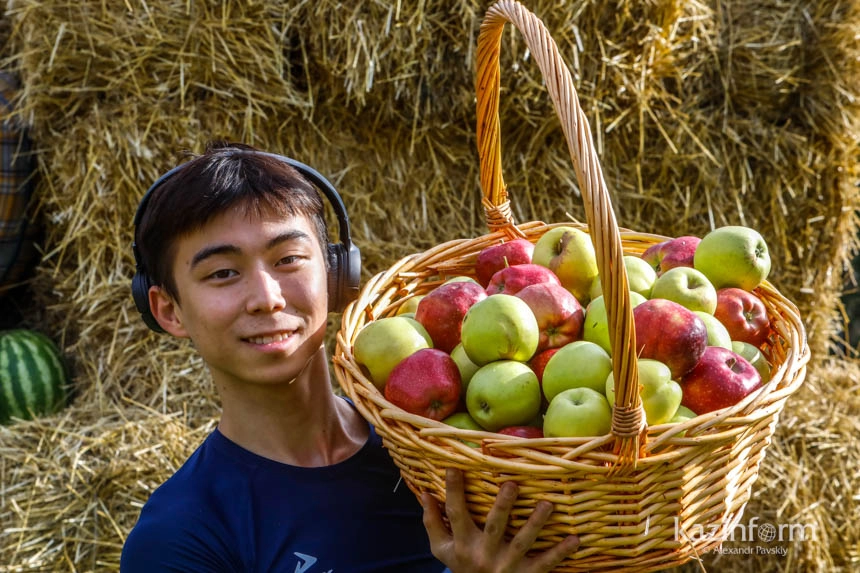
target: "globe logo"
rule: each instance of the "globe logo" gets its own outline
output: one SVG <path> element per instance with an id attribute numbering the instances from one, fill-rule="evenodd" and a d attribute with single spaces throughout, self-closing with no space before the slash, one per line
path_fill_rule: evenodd
<path id="1" fill-rule="evenodd" d="M 758 527 L 757 533 L 760 540 L 764 542 L 769 542 L 773 541 L 776 536 L 777 531 L 774 525 L 769 523 L 765 523 Z"/>

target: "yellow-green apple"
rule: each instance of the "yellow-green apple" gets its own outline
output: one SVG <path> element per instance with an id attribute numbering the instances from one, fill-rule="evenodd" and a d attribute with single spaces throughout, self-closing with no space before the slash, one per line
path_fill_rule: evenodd
<path id="1" fill-rule="evenodd" d="M 648 425 L 656 425 L 667 423 L 675 414 L 682 401 L 682 389 L 679 383 L 672 379 L 670 370 L 666 364 L 656 360 L 639 358 L 637 362 L 639 375 L 639 392 Z M 615 399 L 614 375 L 611 371 L 605 380 L 605 393 L 610 406 L 614 406 Z"/>
<path id="2" fill-rule="evenodd" d="M 589 291 L 594 280 L 598 273 L 595 250 L 590 235 L 572 226 L 558 226 L 550 229 L 543 234 L 535 244 L 531 262 L 551 269 L 557 276 L 562 285 L 572 293 L 584 305 L 588 303 Z"/>
<path id="3" fill-rule="evenodd" d="M 677 267 L 667 270 L 655 281 L 651 293 L 651 298 L 662 298 L 676 302 L 693 311 L 703 311 L 712 314 L 715 310 L 717 297 L 715 288 L 704 274 L 691 267 Z"/>
<path id="4" fill-rule="evenodd" d="M 398 315 L 410 314 L 414 317 L 415 312 L 420 301 L 426 295 L 414 295 L 400 305 L 396 313 Z"/>
<path id="5" fill-rule="evenodd" d="M 487 298 L 485 290 L 477 282 L 460 281 L 440 285 L 432 290 L 421 299 L 415 312 L 415 319 L 424 326 L 433 341 L 433 346 L 448 353 L 461 341 L 461 327 L 464 316 L 471 306 L 477 302 Z"/>
<path id="6" fill-rule="evenodd" d="M 601 295 L 590 302 L 586 308 L 583 327 L 582 339 L 597 344 L 607 352 L 611 354 L 611 347 L 608 328 L 608 319 L 605 306 L 605 297 Z M 646 298 L 637 292 L 629 291 L 629 298 L 632 309 L 646 301 Z"/>
<path id="7" fill-rule="evenodd" d="M 544 369 L 542 377 L 542 389 L 547 401 L 551 403 L 554 397 L 567 389 L 581 387 L 587 387 L 602 393 L 604 392 L 606 377 L 612 370 L 612 362 L 609 354 L 598 345 L 588 341 L 580 340 L 568 344 L 560 348 L 549 360 Z"/>
<path id="8" fill-rule="evenodd" d="M 478 253 L 475 264 L 475 271 L 478 282 L 485 287 L 489 284 L 491 278 L 498 271 L 506 267 L 530 263 L 535 245 L 526 239 L 519 238 L 486 247 Z"/>
<path id="9" fill-rule="evenodd" d="M 718 346 L 732 350 L 732 341 L 729 332 L 725 327 L 716 317 L 709 313 L 702 311 L 693 311 L 705 324 L 708 335 L 708 346 Z"/>
<path id="10" fill-rule="evenodd" d="M 700 242 L 700 238 L 693 236 L 682 236 L 651 245 L 642 253 L 641 258 L 649 264 L 655 271 L 658 277 L 670 269 L 680 267 L 693 267 L 695 251 Z"/>
<path id="11" fill-rule="evenodd" d="M 707 347 L 704 354 L 695 366 L 682 378 L 681 383 L 683 392 L 682 405 L 700 415 L 735 405 L 762 385 L 760 373 L 746 359 L 734 352 L 720 347 Z"/>
<path id="12" fill-rule="evenodd" d="M 525 263 L 501 269 L 494 274 L 486 288 L 487 295 L 502 294 L 514 295 L 527 286 L 543 283 L 552 283 L 561 286 L 559 279 L 549 268 L 530 263 Z"/>
<path id="13" fill-rule="evenodd" d="M 441 421 L 446 424 L 459 429 L 482 431 L 486 431 L 466 412 L 456 412 Z M 478 443 L 461 439 L 465 444 L 471 447 L 481 447 Z"/>
<path id="14" fill-rule="evenodd" d="M 484 429 L 494 432 L 507 426 L 526 425 L 539 414 L 541 403 L 541 396 L 539 384 L 536 375 L 525 363 L 513 360 L 498 360 L 483 366 L 473 375 L 466 392 L 466 405 L 469 413 Z"/>
<path id="15" fill-rule="evenodd" d="M 743 357 L 757 369 L 762 379 L 762 383 L 766 383 L 770 381 L 771 373 L 771 367 L 761 350 L 749 343 L 735 340 L 731 342 L 731 350 Z"/>
<path id="16" fill-rule="evenodd" d="M 627 275 L 629 291 L 640 293 L 644 298 L 651 298 L 651 291 L 656 280 L 657 276 L 654 270 L 649 264 L 639 257 L 634 255 L 625 255 L 623 258 Z M 602 295 L 602 282 L 598 275 L 593 282 L 590 291 L 590 298 L 593 300 Z"/>
<path id="17" fill-rule="evenodd" d="M 747 342 L 759 348 L 767 340 L 770 334 L 770 323 L 766 308 L 763 302 L 756 294 L 737 287 L 729 287 L 717 290 L 717 305 L 714 315 L 726 327 L 732 340 Z"/>
<path id="18" fill-rule="evenodd" d="M 585 437 L 606 435 L 610 432 L 612 415 L 610 406 L 605 396 L 601 393 L 586 387 L 567 389 L 553 398 L 548 407 L 544 417 L 543 433 L 547 437 Z"/>
<path id="19" fill-rule="evenodd" d="M 708 277 L 717 289 L 735 287 L 751 291 L 764 281 L 770 272 L 771 262 L 767 243 L 759 232 L 751 228 L 743 226 L 725 226 L 713 230 L 703 237 L 695 252 L 694 266 Z"/>
<path id="20" fill-rule="evenodd" d="M 450 355 L 457 365 L 460 375 L 464 393 L 470 380 L 479 367 L 469 359 L 461 342 L 451 351 Z"/>
<path id="21" fill-rule="evenodd" d="M 442 285 L 457 282 L 473 282 L 479 284 L 476 279 L 468 276 L 462 275 L 457 275 L 459 276 L 454 276 L 448 279 L 442 283 Z"/>
<path id="22" fill-rule="evenodd" d="M 656 299 L 652 298 L 640 304 L 633 309 L 633 315 L 637 348 L 637 355 L 641 358 L 650 358 L 661 362 L 669 367 L 673 379 L 678 380 L 694 367 L 702 356 L 707 346 L 707 329 L 703 321 L 691 311 L 678 303 L 665 299 Z"/>
<path id="23" fill-rule="evenodd" d="M 536 317 L 540 334 L 537 353 L 549 348 L 560 347 L 581 337 L 584 317 L 584 312 L 580 303 L 572 294 L 559 284 L 547 282 L 528 285 L 514 295 L 527 303 Z"/>
<path id="24" fill-rule="evenodd" d="M 669 423 L 679 423 L 697 417 L 697 415 L 691 410 L 685 406 L 679 404 L 679 406 L 675 413 L 669 421 Z"/>
<path id="25" fill-rule="evenodd" d="M 370 379 L 379 390 L 383 389 L 392 370 L 400 361 L 420 349 L 433 347 L 432 339 L 424 327 L 414 319 L 404 316 L 393 316 L 378 319 L 369 323 L 360 330 L 356 336 L 353 351 L 356 360 L 369 375 Z"/>
<path id="26" fill-rule="evenodd" d="M 498 360 L 507 359 L 525 362 L 531 359 L 537 348 L 540 334 L 537 320 L 526 302 L 514 295 L 502 294 L 495 294 L 477 302 L 469 308 L 463 320 L 461 334 L 462 344 L 467 355 L 472 362 L 480 366 Z"/>
<path id="27" fill-rule="evenodd" d="M 454 413 L 460 401 L 461 385 L 460 376 L 456 364 L 447 352 L 433 348 L 425 348 L 415 352 L 398 363 L 391 372 L 384 389 L 384 396 L 391 403 L 410 413 L 439 421 Z"/>

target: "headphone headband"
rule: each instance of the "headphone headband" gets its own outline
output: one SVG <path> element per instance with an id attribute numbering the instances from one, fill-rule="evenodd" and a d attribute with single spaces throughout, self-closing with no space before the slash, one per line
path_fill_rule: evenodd
<path id="1" fill-rule="evenodd" d="M 357 297 L 360 283 L 360 252 L 352 242 L 348 215 L 341 197 L 332 184 L 316 170 L 305 164 L 294 159 L 272 153 L 247 149 L 228 149 L 224 150 L 227 156 L 241 155 L 269 157 L 285 163 L 296 170 L 320 191 L 332 206 L 338 220 L 339 230 L 339 242 L 327 245 L 329 268 L 329 310 L 333 312 L 341 312 L 346 305 Z M 163 183 L 188 165 L 189 161 L 176 166 L 159 177 L 149 188 L 140 201 L 133 220 L 135 237 L 132 246 L 136 267 L 136 273 L 132 282 L 132 292 L 135 303 L 145 323 L 154 331 L 164 332 L 150 311 L 148 291 L 153 284 L 144 266 L 136 241 L 138 228 L 153 194 Z"/>

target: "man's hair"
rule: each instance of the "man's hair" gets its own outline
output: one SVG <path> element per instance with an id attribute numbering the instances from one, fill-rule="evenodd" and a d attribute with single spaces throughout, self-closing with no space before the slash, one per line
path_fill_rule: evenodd
<path id="1" fill-rule="evenodd" d="M 280 159 L 256 152 L 255 148 L 243 144 L 216 142 L 210 144 L 204 153 L 194 158 L 153 190 L 136 232 L 136 239 L 143 265 L 152 284 L 164 288 L 170 296 L 179 301 L 172 267 L 176 254 L 176 240 L 200 229 L 216 217 L 232 209 L 237 209 L 250 216 L 270 212 L 280 216 L 307 216 L 314 226 L 328 267 L 327 245 L 328 241 L 322 200 L 313 186 L 295 169 Z"/>

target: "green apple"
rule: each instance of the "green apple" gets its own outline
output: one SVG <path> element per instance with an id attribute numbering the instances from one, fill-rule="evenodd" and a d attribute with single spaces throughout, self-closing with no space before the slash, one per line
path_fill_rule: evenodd
<path id="1" fill-rule="evenodd" d="M 427 295 L 414 295 L 404 302 L 397 310 L 396 315 L 410 315 L 410 314 L 414 317 L 415 312 L 421 299 Z"/>
<path id="2" fill-rule="evenodd" d="M 461 378 L 462 390 L 464 393 L 468 386 L 469 382 L 474 374 L 479 368 L 479 366 L 470 360 L 461 342 L 451 351 L 451 356 L 457 365 Z"/>
<path id="3" fill-rule="evenodd" d="M 611 347 L 609 338 L 607 317 L 604 298 L 602 295 L 591 301 L 586 308 L 582 338 L 587 341 L 592 342 L 598 345 L 611 355 Z M 643 295 L 630 290 L 629 295 L 631 307 L 634 308 L 647 300 Z"/>
<path id="4" fill-rule="evenodd" d="M 464 315 L 461 330 L 461 341 L 465 351 L 471 361 L 480 366 L 502 359 L 507 359 L 526 362 L 536 353 L 540 337 L 538 322 L 532 310 L 524 300 L 513 295 L 500 293 L 491 295 L 473 304 Z"/>
<path id="5" fill-rule="evenodd" d="M 763 384 L 767 383 L 771 377 L 771 368 L 764 355 L 757 347 L 750 343 L 736 340 L 731 342 L 731 350 L 744 358 L 758 370 Z"/>
<path id="6" fill-rule="evenodd" d="M 632 255 L 625 255 L 623 259 L 627 273 L 628 285 L 629 290 L 640 294 L 646 298 L 650 298 L 652 289 L 657 277 L 654 268 L 638 256 Z M 593 300 L 602 295 L 602 285 L 599 275 L 593 282 L 590 291 L 590 298 Z"/>
<path id="7" fill-rule="evenodd" d="M 561 226 L 551 228 L 539 238 L 535 245 L 532 257 L 532 263 L 546 267 L 553 271 L 559 279 L 562 285 L 568 290 L 584 305 L 589 302 L 589 292 L 593 282 L 598 273 L 595 250 L 589 234 L 570 226 Z"/>
<path id="8" fill-rule="evenodd" d="M 472 418 L 485 429 L 493 432 L 508 426 L 527 425 L 539 414 L 542 400 L 540 385 L 536 375 L 528 365 L 514 360 L 498 360 L 483 366 L 473 375 L 466 392 L 466 407 Z"/>
<path id="9" fill-rule="evenodd" d="M 598 345 L 592 342 L 581 340 L 563 345 L 548 361 L 543 371 L 542 378 L 542 387 L 546 401 L 551 402 L 556 395 L 567 389 L 579 387 L 588 387 L 599 392 L 604 393 L 606 376 L 612 371 L 612 362 L 608 353 Z"/>
<path id="10" fill-rule="evenodd" d="M 750 292 L 766 279 L 771 269 L 771 261 L 768 246 L 762 235 L 752 228 L 742 226 L 725 226 L 716 229 L 704 236 L 696 249 L 694 256 L 694 267 L 705 275 L 717 290 L 728 287 L 736 287 Z"/>
<path id="11" fill-rule="evenodd" d="M 639 375 L 639 392 L 648 425 L 659 425 L 667 422 L 673 417 L 681 403 L 682 397 L 682 389 L 680 384 L 671 379 L 671 372 L 668 366 L 657 360 L 641 358 L 637 360 Z M 605 382 L 606 396 L 610 405 L 614 405 L 615 398 L 614 373 L 610 373 Z"/>
<path id="12" fill-rule="evenodd" d="M 442 423 L 461 429 L 469 430 L 484 431 L 484 428 L 479 425 L 467 412 L 457 412 L 442 420 Z M 464 440 L 460 440 L 467 445 L 471 447 L 481 447 L 478 443 Z"/>
<path id="13" fill-rule="evenodd" d="M 608 434 L 611 429 L 612 415 L 611 408 L 605 396 L 599 392 L 587 387 L 580 387 L 566 390 L 556 395 L 550 403 L 544 416 L 543 430 L 545 437 L 583 437 L 600 436 Z"/>
<path id="14" fill-rule="evenodd" d="M 681 266 L 667 270 L 657 278 L 653 286 L 650 298 L 661 298 L 673 301 L 693 311 L 702 311 L 710 314 L 714 313 L 717 303 L 717 293 L 715 288 L 704 274 L 694 268 Z"/>
<path id="15" fill-rule="evenodd" d="M 698 416 L 694 412 L 686 407 L 682 405 L 680 405 L 675 413 L 669 421 L 669 423 L 678 423 L 692 419 Z"/>
<path id="16" fill-rule="evenodd" d="M 353 350 L 356 361 L 366 369 L 373 384 L 382 391 L 391 372 L 398 363 L 420 349 L 433 347 L 432 340 L 424 327 L 414 319 L 402 315 L 381 318 L 369 323 L 358 332 L 355 339 Z"/>
<path id="17" fill-rule="evenodd" d="M 731 338 L 728 331 L 721 321 L 712 314 L 702 311 L 693 311 L 705 324 L 707 331 L 707 346 L 719 346 L 724 348 L 731 349 Z"/>
<path id="18" fill-rule="evenodd" d="M 459 276 L 455 276 L 446 280 L 441 284 L 447 284 L 455 282 L 473 282 L 478 284 L 478 280 L 468 276 L 463 275 Z"/>

